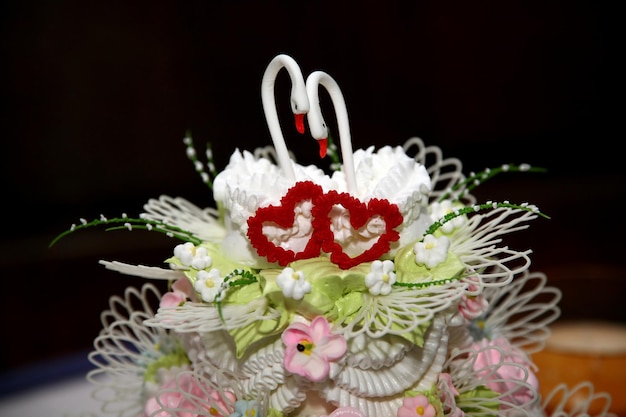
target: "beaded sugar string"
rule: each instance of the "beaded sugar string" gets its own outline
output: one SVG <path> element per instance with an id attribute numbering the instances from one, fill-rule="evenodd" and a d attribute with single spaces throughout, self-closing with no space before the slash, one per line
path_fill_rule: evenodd
<path id="1" fill-rule="evenodd" d="M 102 215 L 97 219 L 91 221 L 81 218 L 79 224 L 72 224 L 70 228 L 56 236 L 48 246 L 51 247 L 62 238 L 75 231 L 103 225 L 113 225 L 105 229 L 106 231 L 121 230 L 126 229 L 130 231 L 136 229 L 159 232 L 171 237 L 175 238 L 198 245 L 202 243 L 201 239 L 197 238 L 190 232 L 181 228 L 167 224 L 163 222 L 154 220 L 150 220 L 142 217 L 138 218 L 130 218 L 124 213 L 121 217 L 117 217 L 109 219 Z"/>
<path id="2" fill-rule="evenodd" d="M 439 202 L 451 198 L 455 191 L 462 190 L 462 193 L 453 198 L 454 201 L 458 200 L 465 195 L 470 193 L 475 188 L 483 183 L 499 174 L 507 172 L 533 172 L 544 173 L 548 170 L 544 168 L 532 166 L 524 163 L 519 165 L 511 164 L 504 164 L 499 167 L 493 168 L 487 168 L 478 173 L 470 173 L 470 176 L 463 181 L 456 184 L 439 198 Z"/>
<path id="3" fill-rule="evenodd" d="M 188 131 L 184 137 L 183 141 L 186 146 L 186 154 L 188 158 L 194 165 L 195 169 L 200 175 L 203 182 L 212 190 L 213 188 L 213 181 L 217 174 L 216 167 L 214 163 L 211 143 L 207 141 L 205 154 L 207 159 L 206 168 L 208 168 L 208 173 L 205 169 L 205 165 L 198 159 L 197 152 L 194 146 L 193 140 L 190 132 Z"/>

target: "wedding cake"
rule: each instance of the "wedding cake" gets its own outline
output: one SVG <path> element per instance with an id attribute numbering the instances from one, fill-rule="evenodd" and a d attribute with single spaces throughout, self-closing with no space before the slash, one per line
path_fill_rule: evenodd
<path id="1" fill-rule="evenodd" d="M 530 251 L 508 248 L 507 235 L 528 227 L 534 219 L 549 217 L 527 202 L 494 201 L 478 202 L 471 191 L 489 178 L 509 172 L 542 171 L 527 164 L 505 165 L 466 175 L 458 158 L 444 158 L 440 149 L 413 137 L 401 145 L 353 150 L 346 106 L 337 82 L 325 72 L 315 71 L 305 79 L 295 59 L 281 54 L 270 61 L 261 83 L 262 101 L 273 145 L 252 151 L 235 149 L 226 167 L 218 173 L 208 146 L 204 163 L 190 136 L 185 138 L 186 151 L 203 181 L 211 188 L 216 206 L 201 208 L 182 198 L 163 196 L 146 202 L 142 215 L 83 220 L 61 235 L 96 226 L 166 234 L 175 239 L 166 267 L 100 261 L 107 269 L 147 279 L 145 285 L 111 297 L 110 308 L 102 313 L 103 331 L 96 337 L 90 359 L 96 368 L 88 374 L 104 414 L 129 417 L 144 416 L 300 417 L 307 416 L 362 417 L 506 416 L 587 415 L 586 405 L 602 394 L 591 394 L 569 411 L 572 390 L 561 386 L 547 398 L 541 398 L 532 354 L 543 348 L 551 324 L 559 315 L 560 290 L 549 286 L 543 273 L 530 272 Z M 275 103 L 274 82 L 283 69 L 291 77 L 291 102 L 296 128 L 306 140 L 318 140 L 320 155 L 331 159 L 330 170 L 297 163 L 284 138 Z M 338 134 L 333 140 L 320 107 L 320 89 L 331 97 Z M 167 281 L 167 292 L 157 289 Z"/>

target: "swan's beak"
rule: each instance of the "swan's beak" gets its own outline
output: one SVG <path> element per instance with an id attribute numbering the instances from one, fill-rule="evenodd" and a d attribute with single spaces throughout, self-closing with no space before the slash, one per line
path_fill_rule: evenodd
<path id="1" fill-rule="evenodd" d="M 305 114 L 304 113 L 300 114 L 295 114 L 294 112 L 295 121 L 295 125 L 297 130 L 301 135 L 305 132 L 304 119 Z"/>
<path id="2" fill-rule="evenodd" d="M 321 158 L 323 158 L 326 156 L 327 152 L 328 138 L 318 139 L 319 149 L 319 153 Z"/>

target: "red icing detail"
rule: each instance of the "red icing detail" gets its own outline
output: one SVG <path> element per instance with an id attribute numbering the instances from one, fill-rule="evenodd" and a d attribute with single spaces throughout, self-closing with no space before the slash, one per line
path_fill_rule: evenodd
<path id="1" fill-rule="evenodd" d="M 295 120 L 295 125 L 298 132 L 302 134 L 305 132 L 304 119 L 304 114 L 294 114 Z"/>
<path id="2" fill-rule="evenodd" d="M 271 262 L 276 262 L 284 266 L 296 260 L 316 257 L 323 251 L 330 254 L 330 260 L 344 270 L 363 263 L 376 260 L 390 250 L 391 242 L 399 240 L 399 234 L 395 229 L 402 224 L 403 218 L 397 206 L 384 199 L 372 199 L 366 204 L 346 193 L 340 193 L 333 190 L 325 194 L 320 186 L 310 181 L 297 182 L 281 199 L 280 205 L 259 208 L 248 220 L 248 229 L 247 236 L 259 255 L 265 257 Z M 380 217 L 384 222 L 384 230 L 370 248 L 353 257 L 344 251 L 341 242 L 335 240 L 335 236 L 331 226 L 330 212 L 336 206 L 341 206 L 348 212 L 350 225 L 354 230 L 362 229 L 373 217 Z M 312 202 L 312 231 L 304 249 L 297 253 L 292 250 L 283 248 L 270 241 L 263 231 L 264 225 L 273 224 L 279 228 L 288 229 L 294 226 L 296 204 L 306 201 Z"/>
<path id="3" fill-rule="evenodd" d="M 361 263 L 377 260 L 390 249 L 391 242 L 399 240 L 399 233 L 394 229 L 402 223 L 403 218 L 397 206 L 386 200 L 372 199 L 366 204 L 346 193 L 339 193 L 333 190 L 321 197 L 313 208 L 313 226 L 318 234 L 317 238 L 322 242 L 322 250 L 331 254 L 330 259 L 342 269 L 348 269 Z M 331 229 L 331 219 L 328 215 L 332 209 L 337 204 L 341 205 L 349 212 L 350 224 L 355 230 L 365 225 L 368 220 L 375 216 L 379 216 L 385 221 L 385 231 L 371 247 L 355 257 L 351 257 L 343 251 L 341 244 L 337 242 Z"/>
<path id="4" fill-rule="evenodd" d="M 326 156 L 327 152 L 328 139 L 326 138 L 318 140 L 319 148 L 319 153 L 321 158 L 323 158 Z"/>
<path id="5" fill-rule="evenodd" d="M 323 194 L 322 188 L 310 181 L 296 183 L 281 199 L 281 205 L 264 207 L 257 209 L 256 213 L 247 220 L 248 226 L 247 236 L 259 255 L 265 257 L 271 262 L 278 262 L 282 267 L 295 260 L 311 258 L 320 255 L 320 243 L 315 237 L 314 230 L 304 250 L 298 253 L 278 246 L 268 240 L 262 229 L 264 224 L 273 223 L 284 229 L 293 227 L 295 219 L 295 204 L 309 200 L 315 204 L 316 199 Z"/>

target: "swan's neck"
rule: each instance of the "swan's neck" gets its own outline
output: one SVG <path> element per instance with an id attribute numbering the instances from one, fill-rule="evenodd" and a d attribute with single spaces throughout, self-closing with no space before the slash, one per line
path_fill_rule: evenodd
<path id="1" fill-rule="evenodd" d="M 286 55 L 278 55 L 270 62 L 263 76 L 261 88 L 262 102 L 268 128 L 275 148 L 279 166 L 288 180 L 295 182 L 295 175 L 291 159 L 287 148 L 278 117 L 275 101 L 275 81 L 281 69 L 285 67 L 291 79 L 292 87 L 291 102 L 292 110 L 296 116 L 296 122 L 298 130 L 302 129 L 304 125 L 298 126 L 298 115 L 306 113 L 309 109 L 308 98 L 303 76 L 297 63 L 290 57 Z"/>
<path id="2" fill-rule="evenodd" d="M 334 107 L 339 131 L 343 169 L 346 181 L 347 191 L 351 194 L 355 195 L 357 190 L 352 147 L 348 116 L 344 98 L 338 85 L 332 77 L 323 71 L 315 71 L 308 76 L 306 83 L 307 91 L 311 104 L 311 109 L 308 115 L 309 121 L 309 127 L 314 138 L 319 140 L 327 137 L 327 129 L 326 124 L 323 118 L 319 104 L 319 85 L 321 85 L 328 91 Z"/>

